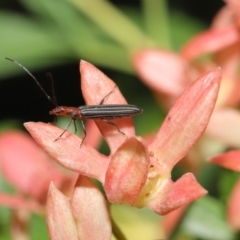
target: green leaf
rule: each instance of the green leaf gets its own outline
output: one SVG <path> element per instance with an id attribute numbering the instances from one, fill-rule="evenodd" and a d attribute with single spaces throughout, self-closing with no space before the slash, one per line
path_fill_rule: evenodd
<path id="1" fill-rule="evenodd" d="M 10 229 L 11 219 L 12 221 L 11 214 L 11 209 L 10 209 L 6 207 L 1 206 L 0 209 L 0 239 L 3 240 L 11 240 Z"/>
<path id="2" fill-rule="evenodd" d="M 185 215 L 180 227 L 183 231 L 192 236 L 197 237 L 202 239 L 221 240 L 229 240 L 234 239 L 234 234 L 230 228 L 230 227 L 226 220 L 225 215 L 225 211 L 224 206 L 221 202 L 214 199 L 206 195 L 205 197 L 193 203 L 188 210 Z"/>
<path id="3" fill-rule="evenodd" d="M 31 216 L 30 226 L 29 224 L 31 239 L 34 240 L 48 240 L 49 238 L 49 234 L 48 236 L 46 221 L 43 217 L 33 214 Z"/>
<path id="4" fill-rule="evenodd" d="M 221 198 L 225 203 L 228 201 L 229 196 L 231 193 L 236 182 L 237 181 L 239 180 L 239 173 L 229 170 L 224 169 L 223 173 L 221 174 L 221 178 L 220 178 L 218 186 Z"/>
<path id="5" fill-rule="evenodd" d="M 19 15 L 13 14 L 9 14 L 1 12 L 0 15 L 0 22 L 1 36 L 0 40 L 1 50 L 0 66 L 1 66 L 0 76 L 7 76 L 12 75 L 16 72 L 22 72 L 22 68 L 18 68 L 12 64 L 11 64 L 4 59 L 5 57 L 9 57 L 22 62 L 30 68 L 31 70 L 40 66 L 46 66 L 53 63 L 53 58 L 55 58 L 55 63 L 64 61 L 63 55 L 68 55 L 68 49 L 66 45 L 61 40 L 57 41 L 54 41 L 55 37 L 55 32 L 33 20 L 25 18 Z"/>
<path id="6" fill-rule="evenodd" d="M 174 49 L 178 50 L 188 41 L 195 35 L 200 32 L 206 29 L 207 27 L 204 23 L 194 18 L 177 11 L 172 11 L 170 16 L 171 24 L 172 41 L 174 48 Z"/>

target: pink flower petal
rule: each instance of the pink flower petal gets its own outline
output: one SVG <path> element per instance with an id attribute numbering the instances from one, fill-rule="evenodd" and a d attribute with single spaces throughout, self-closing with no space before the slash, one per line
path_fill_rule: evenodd
<path id="1" fill-rule="evenodd" d="M 221 78 L 221 70 L 218 68 L 203 75 L 186 89 L 183 94 L 179 97 L 174 105 L 169 112 L 156 136 L 149 145 L 149 150 L 152 164 L 158 169 L 158 172 L 165 173 L 169 173 L 174 165 L 182 158 L 183 158 L 203 133 L 207 125 L 214 107 L 218 94 L 219 86 Z"/>
<path id="2" fill-rule="evenodd" d="M 208 192 L 203 188 L 202 188 L 196 180 L 193 174 L 189 173 L 188 173 L 186 174 L 185 174 L 179 179 L 174 183 L 173 183 L 169 179 L 169 183 L 165 185 L 165 188 L 155 194 L 148 204 L 148 207 L 158 214 L 163 215 L 164 215 L 184 205 L 188 204 L 201 197 L 205 195 Z"/>
<path id="3" fill-rule="evenodd" d="M 119 89 L 114 87 L 116 84 L 93 65 L 85 61 L 81 61 L 80 65 L 81 81 L 81 86 L 83 95 L 87 105 L 98 105 L 101 101 L 109 92 L 113 90 L 113 92 L 104 100 L 103 104 L 127 104 Z M 96 123 L 107 142 L 112 152 L 116 152 L 114 151 L 126 140 L 126 136 L 118 132 L 116 127 L 105 122 L 100 120 L 95 120 Z M 132 136 L 135 134 L 132 119 L 128 117 L 129 118 L 125 118 L 110 120 L 118 126 L 118 128 L 128 136 Z"/>
<path id="4" fill-rule="evenodd" d="M 234 109 L 230 109 L 225 108 L 227 109 L 216 109 L 213 113 L 208 126 L 206 130 L 206 133 L 215 138 L 221 141 L 229 146 L 239 148 L 240 146 L 240 112 Z"/>
<path id="5" fill-rule="evenodd" d="M 186 211 L 186 205 L 184 205 L 184 206 L 177 209 L 169 213 L 163 218 L 163 222 L 162 223 L 164 231 L 167 237 L 170 237 L 171 233 L 173 233 L 174 229 L 176 229 L 178 225 L 178 224 L 183 216 L 185 211 Z"/>
<path id="6" fill-rule="evenodd" d="M 240 80 L 238 75 L 237 78 L 229 80 L 232 82 L 230 84 L 232 85 L 231 94 L 229 94 L 226 103 L 225 101 L 225 105 L 230 106 L 238 106 L 240 102 L 240 94 L 239 96 L 240 88 Z"/>
<path id="7" fill-rule="evenodd" d="M 95 148 L 96 149 L 98 148 L 101 142 L 102 138 L 101 134 L 94 121 L 93 120 L 89 120 L 88 122 L 87 120 L 86 126 L 85 124 L 87 134 L 85 139 L 84 142 L 84 143 L 89 145 Z"/>
<path id="8" fill-rule="evenodd" d="M 183 91 L 186 83 L 185 82 L 187 70 L 187 63 L 181 58 L 176 54 L 158 49 L 149 49 L 147 50 L 142 50 L 135 53 L 133 59 L 132 58 L 133 65 L 138 75 L 140 76 L 141 80 L 155 92 L 162 93 L 172 96 L 179 96 Z"/>
<path id="9" fill-rule="evenodd" d="M 211 29 L 201 33 L 192 39 L 183 47 L 182 52 L 183 57 L 189 60 L 192 60 L 204 54 L 208 53 L 212 53 L 220 50 L 232 44 L 236 43 L 239 39 L 239 33 L 237 29 L 233 26 L 226 26 L 228 27 L 217 29 Z"/>
<path id="10" fill-rule="evenodd" d="M 239 202 L 240 196 L 240 180 L 238 180 L 233 189 L 231 193 L 230 197 L 228 201 L 227 216 L 229 222 L 232 228 L 237 231 L 238 230 L 239 232 L 240 228 L 240 206 Z"/>
<path id="11" fill-rule="evenodd" d="M 228 8 L 231 9 L 232 13 L 233 11 L 233 17 L 235 17 L 234 20 L 237 19 L 239 19 L 240 15 L 240 4 L 238 0 L 224 0 L 226 3 Z"/>
<path id="12" fill-rule="evenodd" d="M 81 139 L 75 135 L 67 132 L 58 141 L 54 141 L 62 132 L 63 130 L 54 126 L 50 124 L 29 122 L 24 124 L 24 125 L 30 133 L 34 139 L 47 153 L 61 165 L 64 167 L 77 172 L 83 175 L 95 178 L 102 182 L 104 182 L 105 175 L 109 162 L 107 157 L 99 153 L 91 147 L 85 144 L 80 147 Z"/>
<path id="13" fill-rule="evenodd" d="M 17 131 L 8 131 L 0 135 L 0 163 L 2 171 L 4 175 L 10 183 L 14 185 L 17 189 L 26 194 L 30 195 L 35 198 L 41 201 L 45 202 L 45 199 L 49 185 L 51 180 L 55 182 L 56 185 L 60 187 L 63 184 L 69 184 L 71 180 L 69 176 L 62 172 L 51 162 L 49 158 L 35 143 L 29 136 L 21 132 Z"/>
<path id="14" fill-rule="evenodd" d="M 0 205 L 9 207 L 13 209 L 17 209 L 22 210 L 24 209 L 29 211 L 34 212 L 38 214 L 42 214 L 44 213 L 44 209 L 43 208 L 37 201 L 31 200 L 27 200 L 22 197 L 18 196 L 13 196 L 1 193 L 0 194 Z"/>
<path id="15" fill-rule="evenodd" d="M 235 171 L 240 172 L 240 150 L 233 150 L 235 151 L 230 151 L 219 155 L 211 158 L 210 159 L 209 161 L 212 163 L 216 164 L 222 167 Z"/>
<path id="16" fill-rule="evenodd" d="M 49 190 L 47 201 L 46 212 L 46 214 L 48 229 L 51 240 L 59 240 L 64 239 L 79 240 L 78 235 L 74 217 L 72 213 L 71 206 L 69 202 L 69 199 L 60 192 L 54 185 L 55 184 L 51 184 Z"/>
<path id="17" fill-rule="evenodd" d="M 235 79 L 233 79 L 225 78 L 225 73 L 222 81 L 216 105 L 216 111 L 220 108 L 227 106 L 232 106 L 236 105 L 236 104 L 240 98 L 239 96 L 233 95 L 233 94 L 237 92 L 238 89 L 237 88 Z M 239 85 L 240 87 L 240 84 Z"/>
<path id="18" fill-rule="evenodd" d="M 233 16 L 233 12 L 227 6 L 223 6 L 217 13 L 214 17 L 213 22 L 212 20 L 211 27 L 214 28 L 222 28 L 226 26 L 232 25 L 234 20 Z"/>
<path id="19" fill-rule="evenodd" d="M 231 44 L 231 45 L 223 49 L 215 54 L 215 58 L 214 58 L 217 65 L 221 66 L 221 68 L 224 74 L 223 74 L 225 79 L 229 81 L 233 84 L 234 84 L 236 79 L 237 79 L 238 73 L 239 57 L 240 45 L 240 41 L 238 41 L 234 44 Z"/>
<path id="20" fill-rule="evenodd" d="M 107 197 L 110 202 L 120 203 L 124 203 L 132 205 L 145 183 L 147 178 L 147 174 L 149 169 L 149 160 L 148 155 L 145 148 L 143 144 L 135 138 L 132 137 L 125 142 L 115 153 L 112 157 L 106 174 L 105 184 L 104 188 L 106 192 Z"/>
<path id="21" fill-rule="evenodd" d="M 105 199 L 103 195 L 93 182 L 88 178 L 80 175 L 75 187 L 74 192 L 71 198 L 70 202 L 72 207 L 72 211 L 75 218 L 79 239 L 96 240 L 96 239 L 101 240 L 106 240 L 111 239 L 111 220 L 109 214 L 108 207 Z"/>

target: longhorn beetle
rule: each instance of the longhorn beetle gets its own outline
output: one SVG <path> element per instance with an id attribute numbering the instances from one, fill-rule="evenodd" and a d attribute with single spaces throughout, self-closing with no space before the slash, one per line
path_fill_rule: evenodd
<path id="1" fill-rule="evenodd" d="M 49 74 L 52 84 L 52 92 L 53 96 L 51 98 L 40 84 L 36 77 L 25 67 L 21 64 L 14 60 L 9 58 L 5 58 L 8 60 L 13 62 L 19 66 L 25 71 L 29 74 L 36 83 L 40 89 L 45 95 L 48 100 L 56 107 L 50 111 L 50 115 L 59 116 L 57 115 L 70 116 L 71 120 L 63 131 L 55 141 L 62 137 L 69 128 L 73 121 L 76 134 L 77 131 L 75 122 L 78 118 L 81 122 L 84 134 L 80 147 L 81 147 L 86 137 L 86 131 L 84 123 L 84 119 L 99 119 L 104 121 L 109 124 L 114 125 L 120 133 L 125 134 L 118 127 L 114 122 L 109 121 L 109 120 L 117 118 L 129 117 L 141 113 L 143 110 L 134 105 L 124 104 L 109 104 L 103 105 L 105 99 L 114 91 L 115 85 L 113 89 L 105 96 L 103 98 L 98 105 L 87 105 L 76 107 L 58 106 L 55 95 L 54 91 L 53 80 L 52 76 Z"/>

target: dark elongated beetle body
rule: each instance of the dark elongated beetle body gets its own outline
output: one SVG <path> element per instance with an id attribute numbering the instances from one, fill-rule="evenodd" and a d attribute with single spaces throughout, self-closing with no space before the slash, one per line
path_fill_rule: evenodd
<path id="1" fill-rule="evenodd" d="M 83 128 L 84 134 L 80 147 L 84 141 L 86 137 L 86 131 L 85 126 L 83 121 L 87 119 L 99 119 L 110 124 L 115 126 L 120 133 L 124 134 L 118 127 L 114 122 L 109 121 L 109 120 L 117 118 L 130 117 L 134 115 L 139 114 L 143 111 L 135 105 L 123 104 L 108 104 L 104 105 L 103 103 L 106 98 L 113 92 L 116 85 L 114 87 L 101 101 L 98 105 L 85 105 L 78 107 L 58 106 L 54 92 L 53 84 L 53 80 L 50 74 L 52 85 L 53 97 L 50 97 L 42 87 L 38 81 L 35 76 L 33 76 L 29 70 L 15 60 L 9 58 L 5 58 L 11 61 L 18 65 L 26 71 L 33 79 L 47 98 L 55 107 L 55 108 L 50 111 L 50 115 L 54 115 L 59 116 L 59 115 L 66 116 L 70 116 L 71 120 L 61 134 L 55 141 L 62 137 L 64 133 L 68 130 L 72 122 L 74 123 L 75 133 L 77 131 L 75 122 L 78 118 L 80 120 Z"/>

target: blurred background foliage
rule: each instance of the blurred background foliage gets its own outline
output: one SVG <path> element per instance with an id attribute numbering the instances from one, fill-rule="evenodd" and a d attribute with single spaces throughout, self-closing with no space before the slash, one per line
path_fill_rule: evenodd
<path id="1" fill-rule="evenodd" d="M 22 123 L 26 121 L 42 121 L 46 122 L 54 120 L 47 114 L 52 106 L 28 75 L 20 68 L 11 62 L 5 60 L 5 56 L 11 58 L 25 65 L 39 80 L 47 92 L 51 93 L 51 84 L 45 73 L 51 72 L 55 80 L 55 90 L 59 105 L 76 106 L 84 104 L 80 89 L 79 64 L 80 59 L 87 60 L 95 65 L 116 82 L 129 103 L 135 104 L 144 109 L 144 114 L 135 118 L 137 133 L 142 134 L 152 132 L 158 129 L 165 114 L 154 100 L 149 89 L 142 84 L 134 73 L 130 61 L 131 55 L 134 51 L 148 47 L 166 48 L 178 51 L 184 43 L 195 34 L 208 27 L 214 15 L 224 3 L 219 0 L 209 1 L 173 0 L 165 1 L 155 0 L 113 1 L 97 0 L 40 0 L 36 1 L 28 0 L 19 0 L 11 1 L 3 0 L 0 4 L 0 28 L 1 32 L 0 45 L 0 131 L 15 128 L 23 129 Z M 232 239 L 232 234 L 222 217 L 207 218 L 209 212 L 215 212 L 214 216 L 223 216 L 222 207 L 211 198 L 207 198 L 191 208 L 185 217 L 182 228 L 189 233 L 180 239 L 211 239 Z M 31 227 L 32 239 L 47 239 L 45 221 L 34 215 Z M 9 239 L 9 233 L 5 230 L 9 220 L 9 210 L 0 208 L 0 239 Z M 155 228 L 159 222 L 159 217 L 144 212 L 141 219 L 137 214 L 131 221 L 142 221 L 141 228 L 148 227 L 146 220 L 155 221 Z M 143 238 L 143 234 L 139 230 L 139 237 L 134 239 L 154 239 L 150 236 Z M 117 211 L 114 205 L 113 210 L 114 215 Z M 200 211 L 202 214 L 202 218 L 196 213 Z M 211 227 L 203 231 L 207 225 Z M 224 170 L 227 179 L 228 172 Z M 228 185 L 222 188 L 227 189 Z M 129 211 L 128 209 L 119 212 Z"/>
<path id="2" fill-rule="evenodd" d="M 128 102 L 141 106 L 145 112 L 141 117 L 144 123 L 136 127 L 140 133 L 156 130 L 159 126 L 159 118 L 150 117 L 159 106 L 155 103 L 149 90 L 138 80 L 133 71 L 130 61 L 131 53 L 145 47 L 162 47 L 177 50 L 192 36 L 208 26 L 213 15 L 223 3 L 219 1 L 204 2 L 196 4 L 189 1 L 162 1 L 157 0 L 145 1 L 127 1 L 67 0 L 56 1 L 42 0 L 35 1 L 27 0 L 1 1 L 0 20 L 1 37 L 0 42 L 0 71 L 1 121 L 7 120 L 6 127 L 10 124 L 16 125 L 18 120 L 22 121 L 51 121 L 48 111 L 52 106 L 45 98 L 36 85 L 24 71 L 14 64 L 4 59 L 6 57 L 12 58 L 26 66 L 40 81 L 44 88 L 51 94 L 50 83 L 46 76 L 46 72 L 51 72 L 55 80 L 55 90 L 59 105 L 76 106 L 84 104 L 80 90 L 78 63 L 81 58 L 94 64 L 102 70 L 119 85 Z"/>

